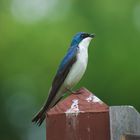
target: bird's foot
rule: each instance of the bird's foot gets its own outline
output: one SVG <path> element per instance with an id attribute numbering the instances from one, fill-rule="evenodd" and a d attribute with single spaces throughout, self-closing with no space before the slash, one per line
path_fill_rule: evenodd
<path id="1" fill-rule="evenodd" d="M 80 94 L 80 92 L 74 91 L 70 89 L 67 88 L 68 91 L 72 94 Z"/>

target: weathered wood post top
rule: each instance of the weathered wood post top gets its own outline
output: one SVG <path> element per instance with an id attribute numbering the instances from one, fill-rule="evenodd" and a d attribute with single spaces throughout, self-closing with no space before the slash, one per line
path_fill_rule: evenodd
<path id="1" fill-rule="evenodd" d="M 47 140 L 110 140 L 110 136 L 109 115 L 109 107 L 104 103 L 101 100 L 86 89 L 85 88 L 81 88 L 81 89 L 75 92 L 78 94 L 72 94 L 63 100 L 61 101 L 55 106 L 47 113 L 46 121 L 47 125 Z"/>

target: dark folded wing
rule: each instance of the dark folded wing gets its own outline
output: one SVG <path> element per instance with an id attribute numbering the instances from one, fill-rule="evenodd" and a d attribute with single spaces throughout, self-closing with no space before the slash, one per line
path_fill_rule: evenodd
<path id="1" fill-rule="evenodd" d="M 44 120 L 46 115 L 46 111 L 48 110 L 51 103 L 55 97 L 57 93 L 64 81 L 70 70 L 72 66 L 75 62 L 77 58 L 76 59 L 77 53 L 77 46 L 73 46 L 71 47 L 70 47 L 67 53 L 67 54 L 62 61 L 56 74 L 52 83 L 52 87 L 50 91 L 49 96 L 45 104 L 41 110 L 36 114 L 32 120 L 32 122 L 34 122 L 38 124 L 40 126 Z M 56 102 L 57 104 L 57 101 Z"/>
<path id="2" fill-rule="evenodd" d="M 77 48 L 78 47 L 74 46 L 72 47 L 68 50 L 67 54 L 62 61 L 54 78 L 52 83 L 52 87 L 50 91 L 49 96 L 46 103 L 44 107 L 44 109 L 48 109 L 49 106 L 56 95 L 58 91 L 63 83 L 71 68 L 74 63 L 75 63 L 77 54 Z"/>

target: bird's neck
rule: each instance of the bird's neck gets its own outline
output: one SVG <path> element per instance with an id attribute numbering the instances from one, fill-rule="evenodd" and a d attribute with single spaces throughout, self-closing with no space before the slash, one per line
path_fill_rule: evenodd
<path id="1" fill-rule="evenodd" d="M 88 37 L 84 39 L 79 43 L 79 48 L 83 50 L 83 49 L 86 50 L 87 50 L 92 38 Z"/>

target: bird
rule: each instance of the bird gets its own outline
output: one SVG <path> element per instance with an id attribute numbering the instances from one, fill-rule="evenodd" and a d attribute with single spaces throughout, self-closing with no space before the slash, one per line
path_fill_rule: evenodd
<path id="1" fill-rule="evenodd" d="M 67 91 L 72 91 L 71 89 L 80 81 L 84 74 L 85 73 L 88 61 L 88 47 L 91 41 L 95 36 L 95 34 L 92 34 L 84 32 L 78 32 L 73 38 L 65 56 L 64 57 L 61 62 L 53 79 L 51 87 L 48 94 L 48 97 L 45 103 L 38 113 L 33 117 L 32 122 L 35 123 L 36 123 L 40 126 L 43 122 L 46 116 L 46 112 L 56 105 L 63 97 Z"/>

